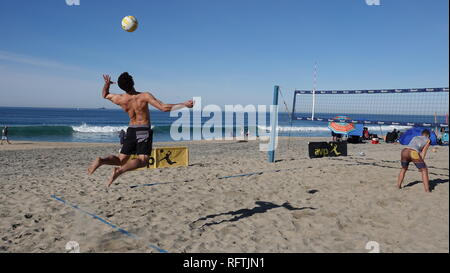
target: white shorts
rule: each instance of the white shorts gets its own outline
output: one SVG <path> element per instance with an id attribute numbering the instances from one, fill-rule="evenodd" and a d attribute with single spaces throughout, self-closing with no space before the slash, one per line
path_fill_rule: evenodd
<path id="1" fill-rule="evenodd" d="M 6 136 L 2 136 L 2 140 L 8 140 L 8 137 Z"/>

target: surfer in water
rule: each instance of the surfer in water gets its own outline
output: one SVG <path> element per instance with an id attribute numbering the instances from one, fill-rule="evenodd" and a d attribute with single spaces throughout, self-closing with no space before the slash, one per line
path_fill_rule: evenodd
<path id="1" fill-rule="evenodd" d="M 424 129 L 421 134 L 421 136 L 416 136 L 412 139 L 407 147 L 402 150 L 401 155 L 401 164 L 402 168 L 399 174 L 397 183 L 397 187 L 400 189 L 402 188 L 402 184 L 410 162 L 413 162 L 422 174 L 423 185 L 426 192 L 430 192 L 429 183 L 429 177 L 427 165 L 426 165 L 424 160 L 426 156 L 429 147 L 431 143 L 430 136 L 430 130 Z"/>
<path id="2" fill-rule="evenodd" d="M 148 106 L 149 104 L 161 111 L 166 112 L 183 108 L 192 108 L 194 103 L 192 100 L 176 104 L 167 104 L 157 99 L 150 92 L 139 92 L 135 90 L 132 76 L 125 72 L 119 76 L 117 83 L 120 88 L 125 91 L 125 94 L 112 94 L 108 91 L 113 83 L 109 75 L 103 75 L 104 85 L 102 92 L 102 97 L 109 100 L 113 103 L 120 106 L 129 116 L 130 120 L 123 145 L 120 151 L 119 155 L 110 155 L 106 157 L 99 157 L 94 160 L 88 169 L 89 176 L 94 173 L 96 169 L 103 165 L 107 165 L 120 166 L 113 168 L 112 174 L 107 183 L 108 187 L 123 173 L 147 166 L 152 147 L 153 136 L 153 132 L 151 128 L 150 117 Z M 132 154 L 138 155 L 136 159 L 129 160 Z"/>

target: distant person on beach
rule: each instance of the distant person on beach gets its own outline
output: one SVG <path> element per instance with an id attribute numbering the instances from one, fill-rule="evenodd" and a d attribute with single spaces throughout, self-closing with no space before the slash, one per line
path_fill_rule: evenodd
<path id="1" fill-rule="evenodd" d="M 335 133 L 334 131 L 331 131 L 332 139 L 333 142 L 340 142 L 342 139 L 342 134 Z"/>
<path id="2" fill-rule="evenodd" d="M 446 131 L 446 128 L 442 127 L 441 127 L 438 134 L 437 135 L 438 141 L 437 139 L 438 144 L 443 145 L 444 145 L 448 144 L 449 138 L 448 131 Z"/>
<path id="3" fill-rule="evenodd" d="M 445 144 L 449 144 L 449 134 L 448 129 L 446 130 L 445 128 L 441 128 L 442 135 L 441 140 L 442 144 L 447 145 Z"/>
<path id="4" fill-rule="evenodd" d="M 5 141 L 9 144 L 11 144 L 8 138 L 8 127 L 6 126 L 5 125 L 2 131 L 2 135 L 1 144 L 2 146 L 4 141 Z"/>
<path id="5" fill-rule="evenodd" d="M 422 131 L 421 136 L 416 136 L 412 139 L 407 147 L 402 150 L 401 155 L 401 164 L 402 168 L 399 174 L 398 179 L 397 185 L 400 190 L 402 188 L 402 184 L 410 162 L 413 162 L 422 174 L 423 185 L 426 192 L 430 192 L 429 185 L 429 178 L 427 165 L 425 164 L 424 160 L 431 142 L 430 137 L 430 131 L 426 129 Z"/>
<path id="6" fill-rule="evenodd" d="M 398 129 L 395 129 L 391 132 L 387 133 L 387 134 L 385 138 L 385 142 L 388 143 L 394 143 L 398 141 L 399 137 L 399 131 L 396 130 Z"/>
<path id="7" fill-rule="evenodd" d="M 363 138 L 364 140 L 368 140 L 370 139 L 370 135 L 369 131 L 367 127 L 364 127 L 363 130 Z"/>
<path id="8" fill-rule="evenodd" d="M 162 111 L 165 112 L 186 107 L 192 109 L 194 102 L 191 100 L 177 104 L 166 104 L 155 98 L 150 92 L 137 92 L 134 87 L 134 82 L 132 76 L 125 72 L 118 77 L 118 85 L 126 94 L 113 94 L 109 93 L 110 85 L 113 84 L 109 75 L 103 75 L 104 83 L 102 94 L 103 98 L 110 100 L 111 102 L 120 106 L 129 116 L 130 120 L 123 146 L 118 156 L 112 155 L 102 158 L 98 158 L 94 160 L 88 169 L 88 175 L 93 174 L 97 168 L 103 165 L 108 165 L 121 166 L 113 168 L 111 177 L 107 183 L 108 187 L 123 173 L 147 166 L 152 147 L 153 133 L 150 122 L 150 115 L 148 105 L 149 104 Z M 138 156 L 136 159 L 129 160 L 130 156 L 134 154 Z"/>

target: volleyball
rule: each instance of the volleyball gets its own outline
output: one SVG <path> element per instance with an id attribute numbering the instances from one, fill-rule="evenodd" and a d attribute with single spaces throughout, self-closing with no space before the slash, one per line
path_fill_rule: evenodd
<path id="1" fill-rule="evenodd" d="M 121 26 L 122 24 L 122 29 L 123 29 L 128 32 L 133 32 L 137 29 L 138 25 L 138 23 L 137 19 L 133 16 L 127 16 L 123 18 L 122 21 Z"/>

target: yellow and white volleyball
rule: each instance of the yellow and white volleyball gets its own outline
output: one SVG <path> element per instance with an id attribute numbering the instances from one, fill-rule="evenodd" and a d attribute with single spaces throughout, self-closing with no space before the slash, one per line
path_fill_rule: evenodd
<path id="1" fill-rule="evenodd" d="M 138 25 L 138 23 L 137 19 L 133 16 L 127 16 L 123 18 L 122 21 L 121 26 L 122 24 L 122 29 L 123 29 L 128 32 L 133 32 L 137 29 Z"/>

